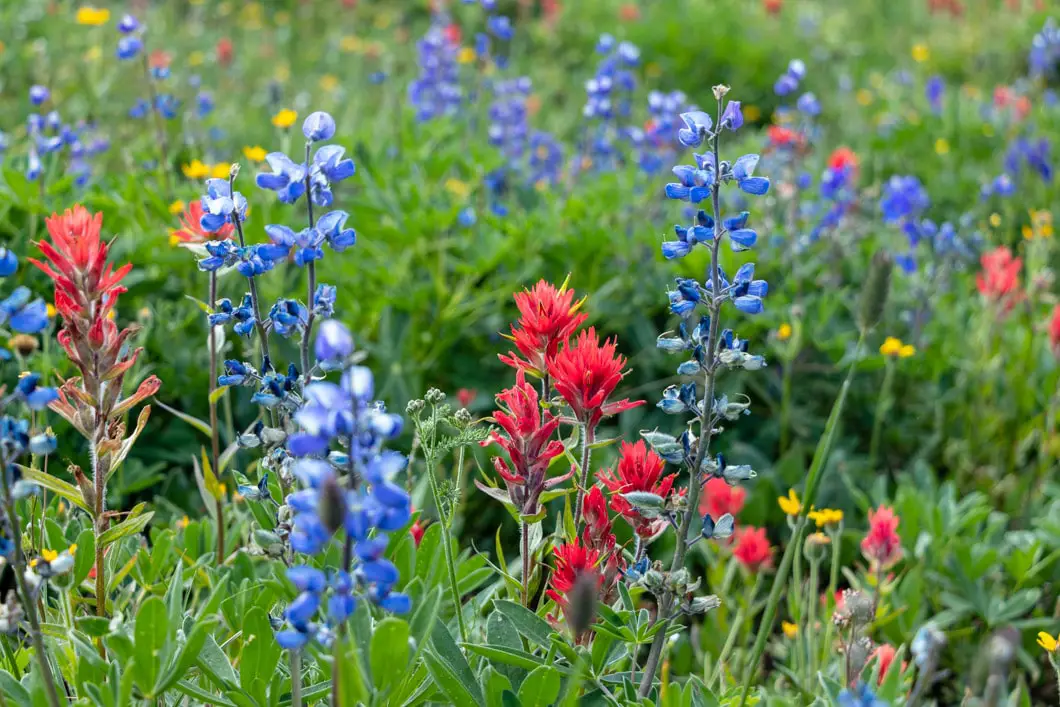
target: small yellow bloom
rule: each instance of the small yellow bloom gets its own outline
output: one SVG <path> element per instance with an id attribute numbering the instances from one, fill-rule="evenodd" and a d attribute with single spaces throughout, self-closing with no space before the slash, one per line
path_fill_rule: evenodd
<path id="1" fill-rule="evenodd" d="M 935 143 L 935 150 L 938 155 L 943 155 L 948 154 L 950 150 L 950 146 L 947 140 L 943 138 L 938 138 Z"/>
<path id="2" fill-rule="evenodd" d="M 178 528 L 183 529 L 187 527 L 190 521 L 188 516 L 184 515 L 180 520 L 178 520 L 176 524 Z"/>
<path id="3" fill-rule="evenodd" d="M 211 169 L 211 177 L 219 179 L 226 179 L 229 177 L 231 166 L 229 163 L 217 163 Z"/>
<path id="4" fill-rule="evenodd" d="M 779 327 L 777 331 L 777 337 L 780 341 L 784 341 L 788 340 L 791 336 L 793 330 L 791 325 L 787 323 L 782 323 Z"/>
<path id="5" fill-rule="evenodd" d="M 340 85 L 337 77 L 331 74 L 325 74 L 320 79 L 319 84 L 321 89 L 326 92 L 334 92 Z"/>
<path id="6" fill-rule="evenodd" d="M 796 624 L 786 621 L 782 621 L 782 630 L 785 636 L 789 639 L 793 639 L 797 636 L 798 632 L 798 627 Z"/>
<path id="7" fill-rule="evenodd" d="M 345 52 L 359 52 L 363 47 L 363 41 L 358 37 L 353 35 L 349 35 L 342 38 L 340 45 L 341 50 Z"/>
<path id="8" fill-rule="evenodd" d="M 913 59 L 918 63 L 922 63 L 926 61 L 930 58 L 930 51 L 926 45 L 919 43 L 912 48 L 911 54 Z"/>
<path id="9" fill-rule="evenodd" d="M 42 558 L 47 562 L 52 562 L 58 557 L 58 553 L 56 551 L 49 549 L 43 549 L 41 553 Z"/>
<path id="10" fill-rule="evenodd" d="M 469 195 L 471 190 L 469 185 L 464 181 L 454 178 L 450 178 L 445 183 L 445 187 L 452 195 L 465 200 Z"/>
<path id="11" fill-rule="evenodd" d="M 178 236 L 176 230 L 170 232 L 170 235 L 168 240 L 170 247 L 177 247 L 184 241 Z"/>
<path id="12" fill-rule="evenodd" d="M 265 158 L 267 153 L 265 149 L 260 146 L 245 146 L 243 149 L 243 153 L 246 158 L 254 162 L 262 162 Z"/>
<path id="13" fill-rule="evenodd" d="M 39 561 L 36 557 L 29 562 L 29 566 L 34 569 L 39 563 Z"/>
<path id="14" fill-rule="evenodd" d="M 898 356 L 903 345 L 900 339 L 893 337 L 887 337 L 879 350 L 882 355 L 889 356 Z"/>
<path id="15" fill-rule="evenodd" d="M 802 508 L 801 503 L 793 489 L 789 489 L 788 496 L 783 496 L 778 498 L 778 504 L 783 512 L 789 516 L 795 516 L 799 514 Z"/>
<path id="16" fill-rule="evenodd" d="M 108 22 L 110 17 L 110 10 L 103 8 L 97 8 L 85 6 L 78 9 L 76 15 L 76 23 L 82 25 L 95 26 L 99 26 Z"/>
<path id="17" fill-rule="evenodd" d="M 95 62 L 99 60 L 102 56 L 102 49 L 99 45 L 95 45 L 90 47 L 86 53 L 85 58 L 87 62 Z"/>
<path id="18" fill-rule="evenodd" d="M 744 119 L 751 122 L 757 121 L 761 116 L 761 109 L 755 105 L 749 105 L 743 108 Z"/>
<path id="19" fill-rule="evenodd" d="M 476 58 L 476 53 L 474 49 L 470 47 L 463 47 L 458 54 L 457 59 L 460 64 L 468 64 L 474 62 Z"/>
<path id="20" fill-rule="evenodd" d="M 182 170 L 185 176 L 190 179 L 202 179 L 206 177 L 210 174 L 210 168 L 200 160 L 196 159 L 190 163 L 182 166 Z"/>
<path id="21" fill-rule="evenodd" d="M 205 54 L 201 51 L 192 51 L 188 56 L 188 64 L 191 66 L 198 66 L 202 65 L 205 61 Z"/>
<path id="22" fill-rule="evenodd" d="M 903 344 L 900 348 L 897 354 L 899 358 L 908 358 L 913 356 L 917 352 L 914 346 L 910 344 Z"/>
<path id="23" fill-rule="evenodd" d="M 71 555 L 75 555 L 77 550 L 77 544 L 72 544 L 68 549 L 68 553 Z"/>
<path id="24" fill-rule="evenodd" d="M 873 100 L 873 93 L 867 89 L 860 89 L 856 95 L 857 102 L 862 106 L 867 106 L 871 104 Z"/>
<path id="25" fill-rule="evenodd" d="M 1060 646 L 1060 635 L 1056 638 L 1045 632 L 1038 633 L 1037 642 L 1046 652 L 1057 652 L 1058 646 Z"/>
<path id="26" fill-rule="evenodd" d="M 65 502 L 62 500 L 60 500 L 57 507 L 58 512 L 61 514 L 65 512 L 66 508 Z"/>
<path id="27" fill-rule="evenodd" d="M 183 213 L 186 207 L 185 201 L 179 200 L 172 201 L 168 208 L 169 213 L 174 215 L 178 215 Z"/>
<path id="28" fill-rule="evenodd" d="M 108 320 L 113 321 L 116 319 L 116 315 L 115 311 L 112 309 L 107 313 L 106 317 Z"/>
<path id="29" fill-rule="evenodd" d="M 827 509 L 816 510 L 808 513 L 808 517 L 815 522 L 816 526 L 819 528 L 840 523 L 843 519 L 843 512 L 839 509 Z"/>
<path id="30" fill-rule="evenodd" d="M 990 215 L 989 220 L 990 225 L 995 228 L 1000 226 L 1002 220 L 1000 214 L 995 212 Z"/>
<path id="31" fill-rule="evenodd" d="M 57 311 L 53 304 L 49 303 L 46 306 L 46 314 L 49 319 L 56 317 Z"/>
<path id="32" fill-rule="evenodd" d="M 289 109 L 283 109 L 273 116 L 272 120 L 272 124 L 279 128 L 286 129 L 291 127 L 297 119 L 298 115 L 296 111 Z"/>

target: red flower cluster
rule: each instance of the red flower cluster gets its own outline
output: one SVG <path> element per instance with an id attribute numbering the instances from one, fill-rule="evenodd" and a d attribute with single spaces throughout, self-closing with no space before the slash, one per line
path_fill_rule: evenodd
<path id="1" fill-rule="evenodd" d="M 1006 311 L 1010 309 L 1019 297 L 1019 275 L 1022 265 L 1022 259 L 1013 256 L 1009 248 L 1002 246 L 994 250 L 983 254 L 980 260 L 983 271 L 977 275 L 977 289 L 986 298 L 1003 304 Z"/>
<path id="2" fill-rule="evenodd" d="M 954 17 L 961 17 L 964 12 L 964 7 L 960 0 L 928 0 L 929 9 L 932 14 L 947 13 Z"/>
<path id="3" fill-rule="evenodd" d="M 181 228 L 173 230 L 171 235 L 174 241 L 173 245 L 180 244 L 196 245 L 215 240 L 225 240 L 230 238 L 234 230 L 234 225 L 230 223 L 224 225 L 216 232 L 208 232 L 202 229 L 200 221 L 204 213 L 201 201 L 196 199 L 190 202 L 181 218 Z"/>
<path id="4" fill-rule="evenodd" d="M 599 568 L 600 555 L 597 550 L 585 547 L 577 541 L 554 548 L 556 566 L 551 578 L 551 588 L 546 590 L 546 594 L 562 611 L 568 626 L 575 626 L 579 621 L 571 615 L 570 594 L 577 584 L 587 578 L 589 582 L 595 581 L 598 589 L 604 580 Z M 575 635 L 576 643 L 583 643 L 583 635 Z"/>
<path id="5" fill-rule="evenodd" d="M 559 440 L 550 440 L 561 420 L 540 409 L 540 399 L 535 386 L 526 381 L 524 372 L 519 370 L 515 386 L 500 393 L 495 397 L 500 408 L 493 417 L 505 434 L 493 431 L 489 439 L 482 442 L 483 446 L 497 442 L 507 453 L 511 464 L 500 457 L 493 457 L 494 467 L 506 484 L 511 501 L 526 515 L 537 514 L 540 495 L 547 488 L 551 488 L 569 478 L 574 469 L 563 476 L 546 479 L 547 470 L 552 459 L 562 454 L 565 447 Z M 487 490 L 476 480 L 480 488 Z"/>
<path id="6" fill-rule="evenodd" d="M 700 516 L 709 514 L 715 521 L 725 514 L 730 514 L 735 517 L 743 508 L 746 497 L 746 490 L 738 486 L 732 486 L 719 477 L 712 477 L 704 485 L 698 508 Z"/>
<path id="7" fill-rule="evenodd" d="M 575 293 L 564 284 L 558 289 L 542 279 L 533 288 L 513 295 L 521 316 L 516 326 L 512 324 L 510 339 L 524 358 L 520 358 L 514 351 L 498 357 L 503 363 L 536 376 L 544 376 L 562 344 L 566 344 L 571 335 L 586 319 L 587 315 L 579 312 L 585 298 L 574 302 Z"/>
<path id="8" fill-rule="evenodd" d="M 666 518 L 646 518 L 621 495 L 632 492 L 649 492 L 666 499 L 670 496 L 677 474 L 663 475 L 665 463 L 654 451 L 649 449 L 642 439 L 633 444 L 622 442 L 619 461 L 614 472 L 609 469 L 599 472 L 598 477 L 611 493 L 611 508 L 626 518 L 642 541 L 650 543 L 666 526 Z"/>
<path id="9" fill-rule="evenodd" d="M 119 295 L 127 290 L 120 283 L 132 266 L 127 264 L 116 271 L 107 261 L 108 245 L 101 238 L 102 214 L 92 214 L 79 204 L 61 216 L 55 215 L 45 221 L 52 241 L 43 240 L 37 244 L 47 261 L 30 260 L 55 282 L 55 308 L 63 318 L 63 327 L 56 337 L 82 376 L 66 380 L 59 389 L 59 399 L 50 406 L 68 421 L 84 436 L 97 444 L 96 468 L 109 473 L 110 454 L 118 454 L 123 444 L 124 427 L 120 419 L 128 410 L 156 392 L 162 383 L 154 375 L 143 381 L 132 396 L 120 400 L 124 377 L 143 349 L 128 350 L 127 341 L 138 329 L 134 326 L 119 331 L 113 320 L 113 308 Z M 147 421 L 148 407 L 137 422 L 137 435 Z"/>
<path id="10" fill-rule="evenodd" d="M 876 659 L 879 666 L 879 671 L 878 684 L 882 684 L 896 656 L 896 650 L 894 646 L 890 644 L 882 644 L 871 654 L 870 659 Z M 903 661 L 900 668 L 900 672 L 904 671 L 907 666 L 907 662 Z"/>
<path id="11" fill-rule="evenodd" d="M 868 515 L 870 526 L 869 531 L 861 544 L 862 553 L 874 568 L 885 570 L 893 566 L 902 556 L 901 540 L 897 530 L 900 520 L 891 507 L 881 506 L 874 511 L 870 510 Z"/>
<path id="12" fill-rule="evenodd" d="M 736 559 L 750 571 L 755 572 L 772 567 L 773 555 L 773 549 L 770 544 L 764 528 L 745 527 L 737 531 L 735 535 L 735 547 L 732 553 Z"/>
<path id="13" fill-rule="evenodd" d="M 778 15 L 781 11 L 783 7 L 783 0 L 763 0 L 763 7 L 768 14 L 773 15 Z"/>
<path id="14" fill-rule="evenodd" d="M 601 590 L 601 600 L 608 603 L 612 600 L 621 570 L 624 565 L 621 553 L 617 551 L 616 542 L 604 497 L 599 487 L 594 485 L 585 497 L 583 515 L 585 526 L 582 536 L 583 542 L 586 547 L 596 551 L 602 559 L 600 563 L 602 571 Z"/>
<path id="15" fill-rule="evenodd" d="M 1055 355 L 1060 359 L 1060 303 L 1054 307 L 1048 326 L 1048 334 L 1051 347 Z"/>
<path id="16" fill-rule="evenodd" d="M 603 417 L 614 415 L 644 404 L 645 401 L 630 401 L 626 399 L 615 402 L 608 402 L 608 397 L 612 394 L 624 375 L 625 357 L 618 354 L 615 341 L 610 339 L 601 344 L 594 327 L 581 332 L 576 340 L 568 344 L 556 354 L 548 369 L 556 389 L 571 408 L 578 421 L 584 424 L 590 437 Z"/>
<path id="17" fill-rule="evenodd" d="M 805 142 L 805 138 L 803 134 L 793 129 L 777 125 L 770 125 L 767 129 L 767 133 L 768 143 L 767 148 L 775 149 L 782 148 L 800 148 L 804 146 Z"/>
<path id="18" fill-rule="evenodd" d="M 833 151 L 828 160 L 828 165 L 831 169 L 838 170 L 849 170 L 856 175 L 859 165 L 859 160 L 857 155 L 851 148 L 844 146 L 840 146 Z"/>

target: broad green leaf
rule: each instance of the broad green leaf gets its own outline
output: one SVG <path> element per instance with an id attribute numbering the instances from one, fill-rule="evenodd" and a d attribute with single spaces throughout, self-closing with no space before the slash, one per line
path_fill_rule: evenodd
<path id="1" fill-rule="evenodd" d="M 542 666 L 533 670 L 522 683 L 518 693 L 519 701 L 523 707 L 548 707 L 556 702 L 561 685 L 561 675 L 556 669 L 550 666 Z"/>
<path id="2" fill-rule="evenodd" d="M 256 606 L 245 613 L 243 624 L 243 644 L 240 661 L 240 683 L 244 690 L 258 699 L 259 703 L 264 703 L 266 688 L 274 675 L 280 656 L 281 650 L 275 639 L 274 633 L 264 610 Z"/>
<path id="3" fill-rule="evenodd" d="M 439 660 L 444 667 L 446 674 L 457 681 L 465 694 L 470 697 L 477 704 L 481 704 L 482 696 L 476 679 L 467 661 L 446 627 L 442 622 L 436 620 L 431 639 L 432 649 L 423 655 L 431 655 Z M 453 700 L 457 699 L 450 691 L 452 687 L 447 688 L 439 683 L 442 688 Z M 428 663 L 429 669 L 436 680 L 440 679 Z M 461 690 L 457 690 L 455 694 L 460 695 Z"/>
<path id="4" fill-rule="evenodd" d="M 106 547 L 123 538 L 140 532 L 147 526 L 154 514 L 153 511 L 135 516 L 131 516 L 117 525 L 111 527 L 99 536 L 99 541 L 102 546 Z"/>
<path id="5" fill-rule="evenodd" d="M 0 670 L 0 690 L 8 699 L 13 701 L 20 707 L 32 707 L 33 703 L 29 693 L 10 673 L 5 670 Z"/>
<path id="6" fill-rule="evenodd" d="M 455 707 L 474 707 L 482 704 L 482 699 L 477 694 L 477 685 L 474 686 L 474 691 L 470 690 L 462 679 L 458 677 L 455 671 L 450 665 L 435 654 L 432 650 L 428 649 L 423 654 L 424 663 L 438 687 Z"/>
<path id="7" fill-rule="evenodd" d="M 374 627 L 371 640 L 370 665 L 375 689 L 384 695 L 402 678 L 409 659 L 409 626 L 405 621 L 395 617 L 386 617 Z"/>
<path id="8" fill-rule="evenodd" d="M 239 677 L 228 658 L 219 646 L 213 636 L 207 636 L 196 659 L 196 663 L 206 676 L 220 689 L 227 690 L 241 683 Z"/>
<path id="9" fill-rule="evenodd" d="M 91 515 L 93 511 L 85 501 L 79 488 L 69 483 L 36 469 L 20 465 L 17 465 L 24 479 L 40 486 L 55 493 L 74 504 Z"/>
<path id="10" fill-rule="evenodd" d="M 135 655 L 132 667 L 136 682 L 145 694 L 153 697 L 153 691 L 160 668 L 160 656 L 168 638 L 170 627 L 164 602 L 159 597 L 149 597 L 140 607 L 137 612 L 134 633 Z"/>
<path id="11" fill-rule="evenodd" d="M 495 608 L 510 619 L 518 632 L 529 640 L 546 649 L 549 647 L 550 637 L 554 631 L 547 621 L 519 604 L 505 600 L 495 600 Z"/>
<path id="12" fill-rule="evenodd" d="M 492 646 L 504 648 L 514 651 L 523 652 L 523 641 L 510 618 L 499 612 L 493 612 L 488 616 L 486 631 L 488 643 Z M 518 689 L 519 685 L 526 674 L 526 670 L 504 660 L 491 660 L 495 668 L 510 679 L 513 689 Z"/>
<path id="13" fill-rule="evenodd" d="M 351 705 L 349 706 L 367 704 L 369 695 L 366 683 L 361 659 L 359 655 L 357 646 L 352 642 L 343 652 L 343 668 L 339 685 L 341 702 L 342 706 Z"/>
<path id="14" fill-rule="evenodd" d="M 520 649 L 515 649 L 504 646 L 494 645 L 484 645 L 467 643 L 462 645 L 469 651 L 487 658 L 497 667 L 501 665 L 513 666 L 527 670 L 532 670 L 544 664 L 543 659 L 528 653 Z"/>

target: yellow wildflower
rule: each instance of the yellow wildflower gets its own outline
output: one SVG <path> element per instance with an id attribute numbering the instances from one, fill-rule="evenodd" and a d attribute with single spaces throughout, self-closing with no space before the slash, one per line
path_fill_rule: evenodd
<path id="1" fill-rule="evenodd" d="M 778 498 L 778 504 L 783 512 L 789 516 L 795 516 L 799 514 L 802 508 L 801 503 L 793 489 L 789 489 L 788 496 L 783 496 Z"/>
<path id="2" fill-rule="evenodd" d="M 948 142 L 945 138 L 938 138 L 935 143 L 935 150 L 938 155 L 943 155 L 948 154 L 950 150 L 950 146 Z"/>
<path id="3" fill-rule="evenodd" d="M 990 215 L 989 220 L 990 225 L 995 228 L 1000 227 L 1002 219 L 999 213 L 995 212 Z"/>
<path id="4" fill-rule="evenodd" d="M 265 149 L 260 146 L 254 145 L 256 146 L 244 146 L 243 153 L 246 158 L 254 162 L 260 162 L 264 160 L 267 153 Z"/>
<path id="5" fill-rule="evenodd" d="M 108 22 L 110 17 L 110 10 L 103 8 L 98 8 L 87 6 L 83 6 L 78 9 L 76 15 L 76 23 L 82 25 L 95 26 L 99 26 Z"/>
<path id="6" fill-rule="evenodd" d="M 791 325 L 787 323 L 782 323 L 779 327 L 777 331 L 777 337 L 780 341 L 784 341 L 788 340 L 791 336 L 793 330 Z"/>
<path id="7" fill-rule="evenodd" d="M 474 62 L 476 58 L 476 51 L 471 47 L 463 47 L 458 54 L 457 59 L 460 64 L 468 64 Z"/>
<path id="8" fill-rule="evenodd" d="M 289 109 L 283 109 L 273 116 L 272 123 L 276 127 L 285 129 L 291 127 L 297 119 L 298 115 L 296 111 Z"/>
<path id="9" fill-rule="evenodd" d="M 42 558 L 49 563 L 53 561 L 58 557 L 58 553 L 54 550 L 48 549 L 43 549 L 41 553 Z"/>
<path id="10" fill-rule="evenodd" d="M 873 96 L 872 92 L 866 89 L 860 89 L 856 95 L 856 99 L 858 103 L 862 106 L 867 106 L 871 104 L 873 100 Z"/>
<path id="11" fill-rule="evenodd" d="M 68 553 L 71 555 L 75 555 L 75 554 L 77 550 L 77 544 L 72 544 L 68 549 Z"/>
<path id="12" fill-rule="evenodd" d="M 170 247 L 176 247 L 180 245 L 183 241 L 177 234 L 177 230 L 172 230 L 168 240 Z"/>
<path id="13" fill-rule="evenodd" d="M 192 51 L 188 56 L 188 62 L 189 66 L 199 66 L 205 63 L 205 54 L 201 51 Z"/>
<path id="14" fill-rule="evenodd" d="M 756 122 L 761 116 L 761 109 L 755 105 L 749 105 L 743 108 L 743 112 L 745 120 L 751 122 Z"/>
<path id="15" fill-rule="evenodd" d="M 915 347 L 911 344 L 903 344 L 900 348 L 897 354 L 899 358 L 906 358 L 911 357 L 915 355 L 916 351 Z"/>
<path id="16" fill-rule="evenodd" d="M 60 499 L 58 504 L 57 509 L 60 514 L 64 513 L 66 509 L 66 505 L 64 501 Z"/>
<path id="17" fill-rule="evenodd" d="M 363 46 L 363 42 L 359 37 L 352 35 L 346 35 L 340 42 L 340 47 L 343 52 L 357 52 L 361 50 Z"/>
<path id="18" fill-rule="evenodd" d="M 821 528 L 831 524 L 839 524 L 843 519 L 843 513 L 841 510 L 825 508 L 827 509 L 815 510 L 808 513 L 808 517 L 813 520 L 818 528 Z"/>
<path id="19" fill-rule="evenodd" d="M 116 318 L 116 312 L 112 309 L 107 312 L 106 318 L 111 321 L 114 321 Z"/>
<path id="20" fill-rule="evenodd" d="M 326 92 L 334 92 L 339 86 L 339 81 L 337 77 L 331 74 L 325 74 L 320 79 L 319 84 L 321 89 Z"/>
<path id="21" fill-rule="evenodd" d="M 797 636 L 798 632 L 798 627 L 796 624 L 786 621 L 782 621 L 782 630 L 785 636 L 789 639 L 793 639 Z"/>
<path id="22" fill-rule="evenodd" d="M 178 520 L 176 524 L 178 528 L 183 529 L 187 527 L 190 521 L 188 516 L 184 515 L 180 520 Z"/>
<path id="23" fill-rule="evenodd" d="M 202 179 L 206 177 L 210 174 L 210 168 L 200 160 L 196 159 L 190 163 L 182 166 L 182 170 L 185 176 L 190 179 Z"/>
<path id="24" fill-rule="evenodd" d="M 219 179 L 227 179 L 229 176 L 231 165 L 223 162 L 214 165 L 211 169 L 211 177 Z"/>
<path id="25" fill-rule="evenodd" d="M 172 202 L 171 203 L 168 208 L 169 213 L 174 215 L 178 215 L 184 212 L 186 205 L 184 201 L 178 199 Z"/>
<path id="26" fill-rule="evenodd" d="M 1037 641 L 1038 645 L 1048 652 L 1057 652 L 1058 646 L 1060 646 L 1060 635 L 1056 638 L 1045 632 L 1041 632 L 1038 634 Z"/>
<path id="27" fill-rule="evenodd" d="M 911 54 L 913 59 L 918 63 L 922 63 L 926 61 L 930 58 L 930 50 L 925 44 L 919 43 L 912 48 Z"/>
<path id="28" fill-rule="evenodd" d="M 56 317 L 57 311 L 52 303 L 48 303 L 46 306 L 46 314 L 49 319 Z"/>
<path id="29" fill-rule="evenodd" d="M 445 183 L 445 187 L 452 195 L 465 200 L 469 195 L 471 190 L 469 185 L 465 182 L 455 178 L 450 178 Z"/>
<path id="30" fill-rule="evenodd" d="M 818 531 L 813 533 L 808 536 L 806 541 L 809 546 L 824 546 L 830 544 L 831 540 L 828 535 Z"/>
<path id="31" fill-rule="evenodd" d="M 893 337 L 887 337 L 879 350 L 882 355 L 889 356 L 898 356 L 903 345 L 900 339 Z"/>

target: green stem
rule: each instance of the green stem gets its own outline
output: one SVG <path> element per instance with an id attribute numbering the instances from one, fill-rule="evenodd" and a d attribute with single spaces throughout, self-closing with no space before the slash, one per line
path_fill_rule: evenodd
<path id="1" fill-rule="evenodd" d="M 805 496 L 792 538 L 784 553 L 772 587 L 744 677 L 744 683 L 738 707 L 745 707 L 750 693 L 752 683 L 768 639 L 772 632 L 777 610 L 795 554 L 800 546 L 803 534 L 807 524 L 807 514 L 815 499 L 821 482 L 824 468 L 834 442 L 840 418 L 864 342 L 866 333 L 863 329 L 860 335 L 845 379 L 838 396 L 834 403 L 823 435 L 819 442 L 808 474 Z"/>
<path id="2" fill-rule="evenodd" d="M 432 438 L 430 447 L 424 444 L 424 452 L 426 469 L 433 500 L 437 510 L 442 527 L 443 535 L 442 542 L 451 595 L 462 641 L 468 643 L 468 634 L 463 615 L 457 581 L 455 564 L 452 549 L 451 526 L 443 505 L 441 496 L 435 476 L 434 447 Z"/>
<path id="3" fill-rule="evenodd" d="M 841 542 L 841 526 L 830 532 L 832 553 L 828 590 L 826 598 L 828 602 L 835 602 L 834 597 L 837 589 L 840 564 Z M 822 645 L 819 660 L 820 664 L 825 662 L 831 645 L 834 626 L 833 621 L 825 621 L 825 639 Z"/>
<path id="4" fill-rule="evenodd" d="M 811 637 L 817 636 L 816 625 L 816 606 L 818 602 L 820 559 L 815 553 L 810 562 L 809 592 L 806 604 L 806 628 L 799 635 L 800 642 L 804 644 L 807 664 L 807 669 L 805 679 L 806 684 L 810 684 L 816 671 L 816 653 Z M 816 547 L 813 552 L 817 552 Z"/>
<path id="5" fill-rule="evenodd" d="M 209 359 L 209 380 L 208 389 L 209 417 L 211 436 L 211 460 L 213 467 L 213 473 L 220 479 L 222 472 L 219 465 L 220 453 L 220 434 L 217 407 L 217 402 L 214 395 L 217 388 L 218 367 L 217 354 L 217 344 L 215 328 L 208 322 L 209 332 L 208 337 Z M 223 563 L 225 556 L 225 535 L 224 506 L 221 499 L 216 499 L 215 507 L 216 511 L 217 531 L 216 562 Z M 214 307 L 217 299 L 217 271 L 211 271 L 209 281 L 209 296 L 208 303 L 210 307 Z"/>
<path id="6" fill-rule="evenodd" d="M 529 580 L 531 569 L 531 565 L 529 535 L 529 523 L 525 520 L 521 520 L 521 548 L 522 570 L 521 581 L 522 579 L 522 600 L 524 607 L 529 607 Z"/>
<path id="7" fill-rule="evenodd" d="M 291 687 L 292 695 L 291 707 L 302 707 L 301 661 L 299 651 L 293 649 L 290 653 Z"/>
<path id="8" fill-rule="evenodd" d="M 591 458 L 591 446 L 594 441 L 595 430 L 583 424 L 582 429 L 581 471 L 578 488 L 575 510 L 574 524 L 577 532 L 580 533 L 580 525 L 582 517 L 584 501 L 587 491 L 587 487 L 589 483 L 589 469 Z"/>
<path id="9" fill-rule="evenodd" d="M 892 403 L 891 398 L 891 392 L 897 366 L 893 357 L 887 355 L 886 364 L 886 371 L 875 409 L 872 433 L 870 440 L 869 465 L 870 470 L 875 471 L 878 454 L 879 444 L 883 421 Z"/>

